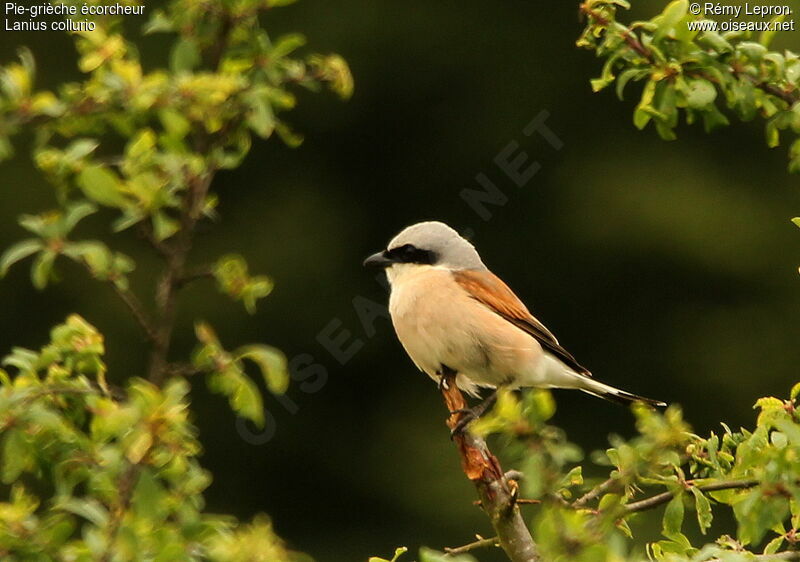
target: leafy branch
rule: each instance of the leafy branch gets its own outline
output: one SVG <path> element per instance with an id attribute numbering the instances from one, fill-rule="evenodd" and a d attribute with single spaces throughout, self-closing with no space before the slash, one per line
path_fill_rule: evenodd
<path id="1" fill-rule="evenodd" d="M 294 90 L 327 87 L 344 99 L 352 93 L 352 76 L 339 55 L 298 54 L 306 40 L 296 33 L 272 39 L 260 25 L 259 15 L 293 0 L 173 0 L 152 11 L 143 33 L 170 33 L 174 40 L 164 67 L 146 70 L 139 59 L 139 48 L 125 36 L 121 17 L 98 17 L 94 32 L 73 35 L 83 78 L 51 92 L 35 89 L 36 65 L 32 52 L 22 48 L 18 61 L 0 67 L 0 160 L 13 156 L 13 139 L 20 131 L 36 127 L 33 162 L 54 188 L 58 209 L 20 217 L 20 225 L 32 235 L 8 248 L 0 257 L 0 276 L 23 260 L 31 259 L 31 283 L 41 291 L 57 280 L 56 267 L 64 259 L 80 264 L 96 281 L 109 285 L 143 332 L 150 355 L 147 381 L 131 377 L 122 391 L 107 384 L 103 336 L 76 314 L 52 331 L 51 342 L 39 351 L 15 348 L 5 361 L 12 374 L 0 370 L 0 478 L 12 488 L 9 496 L 0 498 L 0 558 L 93 560 L 201 558 L 235 562 L 254 552 L 267 561 L 290 562 L 298 559 L 275 535 L 268 520 L 259 515 L 250 526 L 204 513 L 202 493 L 211 480 L 196 460 L 201 448 L 189 418 L 189 378 L 203 373 L 211 390 L 225 396 L 236 413 L 263 427 L 265 416 L 261 391 L 247 371 L 256 368 L 268 392 L 283 394 L 289 382 L 287 357 L 270 345 L 250 344 L 226 350 L 210 325 L 196 320 L 197 347 L 191 357 L 179 361 L 171 352 L 182 287 L 198 279 L 214 279 L 219 289 L 254 314 L 257 301 L 272 292 L 271 279 L 250 273 L 243 257 L 229 253 L 208 266 L 191 263 L 197 225 L 216 216 L 217 196 L 212 185 L 218 171 L 239 167 L 255 140 L 278 136 L 291 147 L 303 140 L 280 116 L 296 105 Z M 81 220 L 102 210 L 97 217 L 112 217 L 111 232 L 134 229 L 163 263 L 155 285 L 131 287 L 130 275 L 137 263 L 104 240 L 80 240 Z"/>
<path id="2" fill-rule="evenodd" d="M 668 4 L 661 14 L 649 20 L 625 25 L 617 20 L 617 9 L 630 7 L 626 0 L 586 0 L 579 8 L 588 22 L 578 42 L 579 46 L 592 50 L 605 60 L 601 76 L 591 82 L 597 92 L 615 83 L 619 98 L 630 81 L 644 81 L 644 87 L 634 113 L 634 124 L 641 129 L 652 122 L 661 138 L 674 140 L 680 112 L 684 113 L 687 123 L 691 124 L 701 119 L 707 131 L 729 123 L 728 117 L 720 109 L 721 104 L 746 122 L 759 115 L 766 120 L 767 143 L 770 147 L 779 146 L 781 131 L 800 132 L 800 114 L 794 109 L 800 98 L 800 59 L 796 53 L 770 51 L 768 47 L 774 36 L 774 31 L 763 32 L 757 41 L 750 40 L 750 32 L 719 33 L 697 25 L 703 18 L 688 12 L 688 0 L 676 0 Z M 789 171 L 800 171 L 800 139 L 794 139 L 790 148 Z"/>

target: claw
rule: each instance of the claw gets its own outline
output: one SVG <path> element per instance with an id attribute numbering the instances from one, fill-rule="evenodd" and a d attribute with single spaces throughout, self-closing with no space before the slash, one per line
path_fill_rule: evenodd
<path id="1" fill-rule="evenodd" d="M 450 412 L 451 415 L 460 414 L 461 417 L 451 431 L 451 439 L 456 436 L 464 432 L 468 424 L 484 415 L 494 404 L 497 399 L 497 390 L 495 390 L 485 399 L 475 407 L 455 410 Z"/>

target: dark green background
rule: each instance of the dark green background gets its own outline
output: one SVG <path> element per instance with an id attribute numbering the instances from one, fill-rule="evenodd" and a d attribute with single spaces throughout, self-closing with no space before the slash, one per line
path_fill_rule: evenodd
<path id="1" fill-rule="evenodd" d="M 733 427 L 753 422 L 752 405 L 762 394 L 784 396 L 797 378 L 800 299 L 800 231 L 788 221 L 800 212 L 796 179 L 786 174 L 785 148 L 766 149 L 762 123 L 738 124 L 707 136 L 698 128 L 680 127 L 678 142 L 663 143 L 651 129 L 640 133 L 630 123 L 637 85 L 623 104 L 610 91 L 592 95 L 588 80 L 599 73 L 600 61 L 573 46 L 581 28 L 576 3 L 511 0 L 410 2 L 308 0 L 270 13 L 264 23 L 273 34 L 304 31 L 313 50 L 343 54 L 357 79 L 354 97 L 346 104 L 329 95 L 301 94 L 299 107 L 289 119 L 308 139 L 299 150 L 286 149 L 279 141 L 259 142 L 241 169 L 218 176 L 221 220 L 198 238 L 197 260 L 233 250 L 245 254 L 253 270 L 273 275 L 277 287 L 252 318 L 209 285 L 192 287 L 183 300 L 177 352 L 192 347 L 191 319 L 199 315 L 212 323 L 228 346 L 256 340 L 276 344 L 291 357 L 309 353 L 327 372 L 327 381 L 311 379 L 289 390 L 295 413 L 271 397 L 266 402 L 277 423 L 274 439 L 258 447 L 241 439 L 225 401 L 195 384 L 195 416 L 205 448 L 203 462 L 216 476 L 207 496 L 210 509 L 246 517 L 266 510 L 289 543 L 325 562 L 365 560 L 368 555 L 389 555 L 397 545 L 455 546 L 491 529 L 472 503 L 474 492 L 461 474 L 443 422 L 445 413 L 434 384 L 415 370 L 382 317 L 370 338 L 352 307 L 355 296 L 385 302 L 385 291 L 359 263 L 405 225 L 424 219 L 441 219 L 462 230 L 469 229 L 487 264 L 510 284 L 559 338 L 597 377 L 628 390 L 681 404 L 698 432 L 707 432 L 723 419 Z M 85 280 L 81 271 L 64 264 L 62 282 L 40 294 L 30 287 L 25 267 L 17 267 L 0 285 L 0 348 L 42 345 L 50 327 L 77 311 L 106 333 L 111 377 L 117 381 L 142 374 L 145 358 L 139 334 L 109 290 Z M 26 149 L 31 135 L 19 138 L 20 157 L 0 167 L 0 241 L 4 247 L 24 236 L 14 217 L 53 206 L 53 192 L 32 167 Z M 627 410 L 577 392 L 558 392 L 556 422 L 588 451 L 606 446 L 608 433 L 632 434 L 632 417 Z M 78 77 L 71 41 L 61 34 L 4 32 L 0 37 L 2 61 L 12 60 L 16 46 L 29 43 L 37 56 L 42 88 Z M 495 182 L 510 200 L 484 222 L 458 195 L 482 172 Z M 516 188 L 492 160 L 512 140 L 543 168 L 524 188 Z M 365 345 L 342 367 L 316 337 L 334 318 Z M 151 283 L 157 263 L 131 234 L 117 235 L 112 244 L 140 260 L 136 280 Z M 521 135 L 522 128 L 543 109 L 565 148 L 557 152 L 539 137 Z M 150 68 L 165 63 L 164 37 L 137 41 Z M 88 220 L 81 234 L 105 237 L 108 215 Z M 637 13 L 648 18 L 663 2 L 638 2 Z M 635 523 L 641 539 L 654 539 L 656 527 Z"/>

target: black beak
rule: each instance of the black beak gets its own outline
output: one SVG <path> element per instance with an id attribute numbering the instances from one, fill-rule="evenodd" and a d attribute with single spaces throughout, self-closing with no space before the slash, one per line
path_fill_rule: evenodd
<path id="1" fill-rule="evenodd" d="M 386 252 L 382 251 L 374 254 L 366 258 L 363 263 L 363 266 L 368 267 L 372 267 L 385 268 L 393 264 L 395 262 L 386 256 Z"/>

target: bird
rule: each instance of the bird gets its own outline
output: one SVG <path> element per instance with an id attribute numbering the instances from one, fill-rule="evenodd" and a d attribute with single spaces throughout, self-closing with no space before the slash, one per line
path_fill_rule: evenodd
<path id="1" fill-rule="evenodd" d="M 390 241 L 385 249 L 366 258 L 362 265 L 384 269 L 390 286 L 389 312 L 397 337 L 417 368 L 442 385 L 448 375 L 453 376 L 457 387 L 471 396 L 479 397 L 481 388 L 495 389 L 488 398 L 469 412 L 456 429 L 463 430 L 467 423 L 485 413 L 495 400 L 497 389 L 550 388 L 576 389 L 592 395 L 623 404 L 639 402 L 658 407 L 667 406 L 664 402 L 637 395 L 600 382 L 563 347 L 550 330 L 544 326 L 506 284 L 486 267 L 474 246 L 451 227 L 439 221 L 425 221 L 406 227 Z"/>

